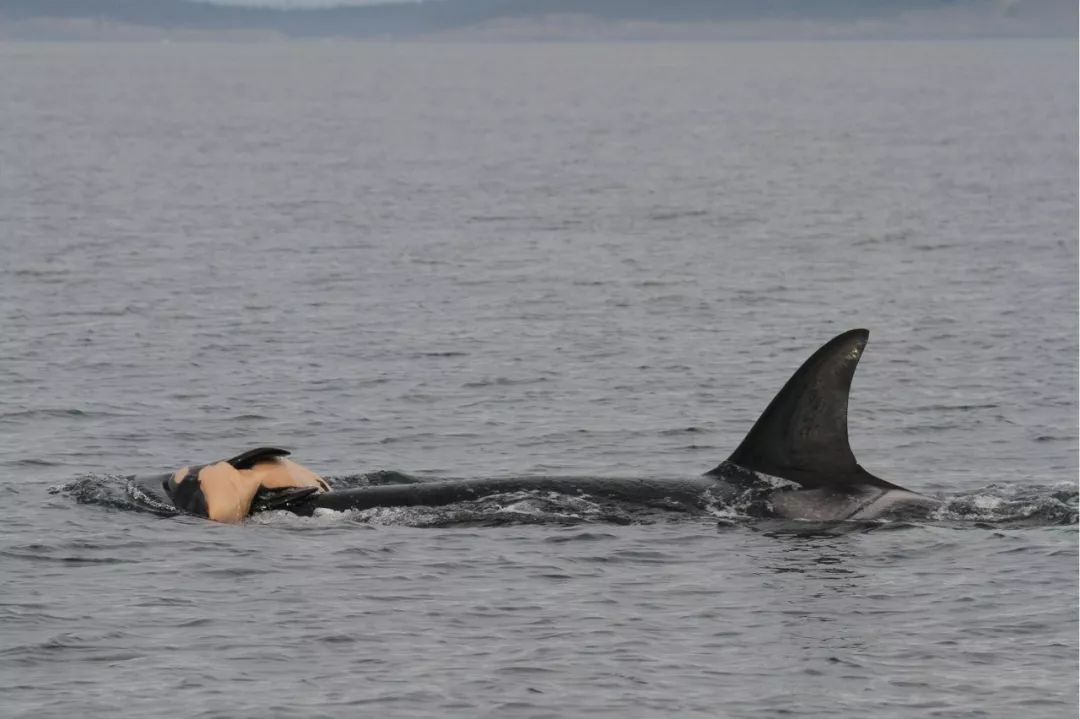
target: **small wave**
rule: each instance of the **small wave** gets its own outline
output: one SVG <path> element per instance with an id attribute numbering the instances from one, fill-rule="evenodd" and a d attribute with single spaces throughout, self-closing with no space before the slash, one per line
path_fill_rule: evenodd
<path id="1" fill-rule="evenodd" d="M 672 209 L 670 210 L 657 210 L 652 212 L 648 215 L 648 219 L 661 222 L 685 218 L 693 218 L 707 216 L 709 211 L 701 209 Z"/>
<path id="2" fill-rule="evenodd" d="M 696 426 L 690 426 L 683 428 L 677 428 L 662 430 L 658 433 L 662 436 L 675 436 L 685 434 L 695 434 L 704 432 L 705 430 Z"/>
<path id="3" fill-rule="evenodd" d="M 545 543 L 551 543 L 558 544 L 570 542 L 599 541 L 611 540 L 617 538 L 617 535 L 607 532 L 585 531 L 574 531 L 574 534 L 565 534 L 552 536 L 545 539 Z"/>
<path id="4" fill-rule="evenodd" d="M 313 516 L 301 516 L 285 510 L 274 510 L 255 514 L 245 520 L 246 524 L 258 526 L 267 525 L 278 528 L 306 530 L 314 528 L 332 528 L 340 526 L 357 525 L 356 510 L 337 511 L 323 508 L 315 509 Z"/>
<path id="5" fill-rule="evenodd" d="M 37 665 L 54 666 L 57 662 L 72 661 L 99 663 L 112 663 L 142 659 L 145 655 L 129 648 L 132 643 L 132 636 L 123 632 L 110 632 L 91 634 L 68 632 L 57 634 L 42 641 L 12 645 L 0 650 L 0 656 L 14 660 L 19 664 L 33 666 Z"/>
<path id="6" fill-rule="evenodd" d="M 469 355 L 469 353 L 462 351 L 429 351 L 425 352 L 419 352 L 411 354 L 410 357 L 417 358 L 454 358 L 465 357 Z"/>
<path id="7" fill-rule="evenodd" d="M 146 512 L 163 516 L 171 516 L 179 514 L 175 507 L 148 493 L 136 484 L 132 476 L 105 475 L 87 475 L 70 482 L 49 488 L 49 494 L 61 494 L 71 497 L 76 503 L 101 506 L 114 509 Z"/>
<path id="8" fill-rule="evenodd" d="M 773 491 L 791 483 L 781 481 L 749 484 L 735 496 L 714 496 L 710 491 L 695 501 L 604 499 L 587 495 L 530 490 L 496 493 L 440 507 L 390 507 L 331 514 L 337 519 L 323 519 L 373 525 L 390 524 L 419 527 L 498 526 L 517 524 L 635 524 L 708 518 L 730 526 L 763 521 L 772 515 L 769 498 Z M 1078 525 L 1078 487 L 1070 482 L 1053 485 L 997 484 L 942 497 L 942 505 L 929 516 L 893 517 L 891 521 L 909 526 L 943 523 L 965 527 L 1044 527 Z M 156 487 L 132 476 L 87 475 L 49 489 L 49 493 L 67 495 L 76 503 L 163 516 L 182 515 Z M 340 489 L 425 482 L 429 480 L 393 470 L 380 471 L 330 478 L 333 488 Z M 286 515 L 290 522 L 308 523 L 312 520 L 281 511 L 254 516 L 257 523 L 279 523 Z"/>
<path id="9" fill-rule="evenodd" d="M 48 409 L 35 409 L 19 410 L 11 412 L 0 413 L 0 419 L 5 420 L 33 420 L 55 418 L 80 417 L 87 417 L 98 413 L 89 412 L 76 408 L 52 408 Z M 101 413 L 107 416 L 109 413 Z"/>
<path id="10" fill-rule="evenodd" d="M 172 505 L 148 493 L 142 488 L 134 482 L 129 480 L 125 485 L 125 493 L 134 503 L 138 508 L 163 516 L 172 516 L 180 512 Z"/>
<path id="11" fill-rule="evenodd" d="M 514 386 L 534 384 L 549 381 L 544 377 L 522 378 L 494 377 L 496 378 L 487 378 L 480 380 L 467 382 L 462 385 L 463 388 L 482 388 L 494 386 Z"/>
<path id="12" fill-rule="evenodd" d="M 469 215 L 467 221 L 478 223 L 487 223 L 510 222 L 522 220 L 531 220 L 536 218 L 530 216 L 508 215 Z"/>
<path id="13" fill-rule="evenodd" d="M 57 461 L 40 458 L 26 458 L 3 463 L 7 466 L 16 467 L 54 467 L 61 466 L 63 463 Z"/>
<path id="14" fill-rule="evenodd" d="M 66 555 L 56 556 L 35 552 L 5 551 L 0 551 L 0 557 L 38 562 L 52 562 L 69 566 L 115 564 L 126 563 L 126 559 L 115 557 L 93 557 Z"/>
<path id="15" fill-rule="evenodd" d="M 1029 485 L 1022 488 L 993 484 L 986 487 L 946 498 L 943 505 L 936 512 L 934 518 L 939 520 L 983 523 L 1012 526 L 1053 526 L 1076 525 L 1080 516 L 1078 509 L 1078 490 L 1075 484 L 1064 484 L 1052 486 Z"/>

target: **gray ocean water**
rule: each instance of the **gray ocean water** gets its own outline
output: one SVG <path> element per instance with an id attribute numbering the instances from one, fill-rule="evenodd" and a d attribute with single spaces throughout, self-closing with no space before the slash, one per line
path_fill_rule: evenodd
<path id="1" fill-rule="evenodd" d="M 1075 42 L 655 45 L 0 45 L 0 637 L 0 715 L 15 717 L 607 716 L 1076 717 L 1077 703 L 1077 87 Z M 439 509 L 387 509 L 304 518 L 271 513 L 234 527 L 141 511 L 124 477 L 222 458 L 265 443 L 291 448 L 297 460 L 344 485 L 386 469 L 423 479 L 538 474 L 685 476 L 704 472 L 728 455 L 797 365 L 836 332 L 863 325 L 872 332 L 851 396 L 851 442 L 861 463 L 876 474 L 947 501 L 927 522 L 823 526 L 750 519 L 727 507 L 697 514 L 598 507 L 586 498 L 511 496 Z"/>

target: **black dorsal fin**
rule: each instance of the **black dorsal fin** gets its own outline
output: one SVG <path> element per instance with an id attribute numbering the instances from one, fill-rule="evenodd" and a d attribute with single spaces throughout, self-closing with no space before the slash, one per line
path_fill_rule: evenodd
<path id="1" fill-rule="evenodd" d="M 245 452 L 225 461 L 238 470 L 248 469 L 261 462 L 280 457 L 288 456 L 290 452 L 284 449 L 269 447 L 259 447 Z"/>
<path id="2" fill-rule="evenodd" d="M 308 487 L 293 487 L 270 489 L 260 487 L 252 501 L 251 508 L 248 514 L 279 509 L 288 509 L 308 498 L 323 491 L 320 487 L 312 486 Z"/>
<path id="3" fill-rule="evenodd" d="M 849 444 L 847 414 L 851 382 L 869 335 L 866 329 L 854 329 L 837 336 L 814 353 L 793 375 L 768 406 L 727 462 L 758 472 L 787 479 L 808 488 L 866 485 L 889 487 L 897 486 L 870 474 L 857 464 Z M 721 474 L 722 465 L 708 474 Z"/>

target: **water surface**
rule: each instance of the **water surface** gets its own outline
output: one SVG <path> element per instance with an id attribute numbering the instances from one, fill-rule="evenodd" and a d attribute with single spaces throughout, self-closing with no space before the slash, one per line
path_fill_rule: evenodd
<path id="1" fill-rule="evenodd" d="M 1060 717 L 1077 713 L 1077 115 L 1075 42 L 917 44 L 549 45 L 0 45 L 0 467 L 4 472 L 0 563 L 4 576 L 0 704 L 10 716 L 609 716 Z M 723 460 L 797 365 L 830 336 L 859 325 L 872 330 L 851 400 L 852 446 L 874 474 L 948 500 L 948 512 L 921 523 L 821 528 L 746 520 L 734 512 L 600 514 L 585 500 L 525 497 L 442 510 L 387 510 L 303 519 L 273 514 L 235 527 L 135 510 L 121 476 L 215 459 L 266 443 L 293 448 L 299 461 L 343 483 L 372 470 L 399 469 L 421 479 L 526 473 L 686 477 Z"/>

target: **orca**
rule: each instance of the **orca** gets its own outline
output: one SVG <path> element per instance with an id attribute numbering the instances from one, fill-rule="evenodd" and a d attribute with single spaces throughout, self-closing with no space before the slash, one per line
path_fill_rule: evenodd
<path id="1" fill-rule="evenodd" d="M 196 467 L 184 467 L 160 478 L 162 488 L 178 509 L 219 522 L 232 523 L 242 521 L 254 511 L 262 511 L 287 506 L 313 494 L 330 491 L 330 485 L 316 474 L 296 463 L 283 458 L 290 452 L 279 448 L 261 447 L 243 453 L 230 459 Z"/>
<path id="2" fill-rule="evenodd" d="M 281 508 L 305 516 L 320 510 L 359 510 L 377 507 L 442 506 L 508 492 L 551 492 L 636 503 L 703 508 L 749 498 L 758 502 L 767 516 L 816 521 L 867 520 L 896 515 L 927 514 L 940 505 L 940 501 L 904 488 L 873 475 L 858 465 L 849 444 L 847 412 L 851 381 L 870 334 L 863 328 L 842 333 L 818 349 L 788 380 L 729 458 L 701 476 L 677 479 L 639 479 L 588 477 L 504 477 L 389 484 L 334 490 L 316 474 L 285 458 L 289 451 L 265 446 L 214 464 L 180 470 L 163 478 L 162 486 L 178 510 L 223 522 L 238 522 L 255 512 Z"/>

